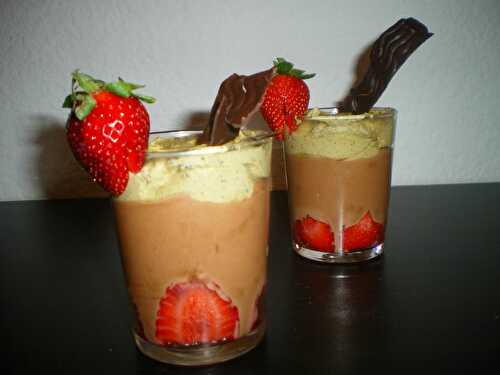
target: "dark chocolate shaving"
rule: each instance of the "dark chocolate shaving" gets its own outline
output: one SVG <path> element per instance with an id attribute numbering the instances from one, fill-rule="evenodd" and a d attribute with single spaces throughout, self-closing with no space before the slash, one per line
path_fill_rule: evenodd
<path id="1" fill-rule="evenodd" d="M 275 74 L 275 69 L 273 68 L 248 76 L 233 74 L 223 81 L 220 87 L 214 103 L 212 107 L 208 123 L 199 139 L 199 143 L 211 145 L 221 145 L 237 137 L 240 129 L 244 127 L 254 113 L 258 111 L 263 100 L 266 89 Z"/>
<path id="2" fill-rule="evenodd" d="M 355 114 L 361 114 L 369 111 L 380 97 L 386 88 L 391 79 L 406 60 L 423 42 L 434 34 L 429 33 L 427 27 L 417 20 L 413 18 L 400 19 L 400 20 L 384 32 L 380 36 L 374 43 L 370 53 L 370 64 L 366 73 L 360 83 L 351 89 L 349 94 L 343 101 L 340 109 L 344 112 L 351 112 Z"/>

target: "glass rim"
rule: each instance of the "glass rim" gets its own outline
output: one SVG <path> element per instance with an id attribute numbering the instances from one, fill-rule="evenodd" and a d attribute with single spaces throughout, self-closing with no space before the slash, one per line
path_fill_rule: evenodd
<path id="1" fill-rule="evenodd" d="M 146 151 L 146 157 L 150 158 L 167 157 L 195 156 L 199 156 L 223 153 L 238 150 L 245 149 L 253 147 L 257 147 L 271 140 L 274 135 L 272 132 L 261 132 L 263 133 L 248 137 L 237 143 L 227 143 L 220 145 L 210 146 L 194 147 L 164 151 Z M 203 130 L 181 130 L 168 130 L 152 131 L 149 133 L 149 137 L 154 136 L 166 138 L 180 138 L 202 134 Z"/>
<path id="2" fill-rule="evenodd" d="M 398 112 L 395 108 L 389 107 L 374 107 L 369 110 L 374 110 L 378 113 L 373 113 L 367 112 L 360 114 L 349 114 L 340 112 L 339 108 L 334 106 L 330 106 L 328 107 L 317 107 L 309 108 L 309 111 L 314 109 L 318 109 L 321 111 L 328 111 L 332 113 L 324 115 L 318 116 L 304 117 L 304 120 L 320 120 L 325 118 L 343 120 L 351 120 L 374 119 L 395 118 Z"/>

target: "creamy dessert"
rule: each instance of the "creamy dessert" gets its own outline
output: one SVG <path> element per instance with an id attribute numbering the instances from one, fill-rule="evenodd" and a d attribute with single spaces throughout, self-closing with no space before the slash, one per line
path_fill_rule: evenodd
<path id="1" fill-rule="evenodd" d="M 395 123 L 395 111 L 387 108 L 375 108 L 364 114 L 356 115 L 314 109 L 309 111 L 299 125 L 297 130 L 285 136 L 286 165 L 290 207 L 290 213 L 295 249 L 304 256 L 320 260 L 348 261 L 361 258 L 359 252 L 367 252 L 367 258 L 379 254 L 383 242 L 390 188 L 393 132 Z M 355 257 L 341 257 L 357 252 Z M 376 254 L 372 251 L 376 247 Z"/>
<path id="2" fill-rule="evenodd" d="M 143 168 L 137 174 L 130 174 L 128 185 L 124 192 L 113 200 L 122 257 L 130 295 L 137 314 L 137 334 L 147 341 L 160 345 L 185 347 L 226 342 L 250 335 L 263 328 L 264 319 L 260 301 L 266 281 L 267 242 L 268 238 L 271 137 L 260 132 L 241 131 L 236 139 L 219 146 L 198 145 L 199 134 L 184 136 L 187 132 L 175 133 L 151 141 Z"/>
<path id="3" fill-rule="evenodd" d="M 312 110 L 302 116 L 294 116 L 296 125 L 287 127 L 285 139 L 286 165 L 294 249 L 301 255 L 312 260 L 336 263 L 356 262 L 370 259 L 382 254 L 390 187 L 393 134 L 396 114 L 394 109 L 373 107 L 395 74 L 411 54 L 424 42 L 432 36 L 425 25 L 413 18 L 402 18 L 380 35 L 370 48 L 369 63 L 362 76 L 358 76 L 346 97 L 337 102 L 339 108 L 328 111 Z"/>

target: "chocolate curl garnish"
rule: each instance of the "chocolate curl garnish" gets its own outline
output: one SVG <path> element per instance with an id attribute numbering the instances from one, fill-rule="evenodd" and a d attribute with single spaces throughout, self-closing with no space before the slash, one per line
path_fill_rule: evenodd
<path id="1" fill-rule="evenodd" d="M 414 18 L 399 19 L 400 20 L 384 32 L 380 36 L 374 43 L 370 53 L 370 64 L 366 73 L 361 82 L 356 86 L 351 89 L 349 95 L 345 98 L 341 107 L 342 111 L 357 114 L 368 112 L 380 97 L 390 81 L 397 71 L 410 55 L 426 40 L 434 34 L 429 33 L 426 26 Z"/>
<path id="2" fill-rule="evenodd" d="M 199 143 L 211 145 L 221 145 L 237 137 L 240 129 L 244 127 L 254 113 L 258 111 L 264 99 L 265 92 L 269 84 L 276 73 L 274 68 L 248 76 L 233 74 L 223 81 L 220 87 L 211 111 L 208 124 L 205 128 L 199 140 Z"/>

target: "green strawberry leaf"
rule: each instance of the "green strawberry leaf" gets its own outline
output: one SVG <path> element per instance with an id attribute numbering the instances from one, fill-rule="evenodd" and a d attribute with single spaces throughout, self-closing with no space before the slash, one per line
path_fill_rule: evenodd
<path id="1" fill-rule="evenodd" d="M 86 93 L 91 93 L 99 90 L 102 89 L 104 81 L 96 80 L 94 78 L 89 75 L 82 73 L 80 73 L 77 69 L 72 75 L 82 90 L 83 89 Z"/>
<path id="2" fill-rule="evenodd" d="M 127 86 L 128 87 L 130 91 L 132 91 L 136 89 L 144 88 L 145 86 L 146 85 L 142 85 L 128 82 L 125 81 L 121 78 L 119 78 L 119 82 L 120 82 Z"/>
<path id="3" fill-rule="evenodd" d="M 315 73 L 311 73 L 309 74 L 303 74 L 300 78 L 304 80 L 312 78 L 316 75 Z"/>
<path id="4" fill-rule="evenodd" d="M 131 91 L 129 87 L 125 82 L 121 81 L 116 81 L 118 82 L 112 82 L 105 85 L 105 89 L 113 93 L 118 96 L 127 98 L 131 96 Z"/>
<path id="5" fill-rule="evenodd" d="M 132 95 L 138 97 L 134 94 L 131 92 L 136 89 L 143 88 L 146 86 L 124 81 L 123 79 L 119 78 L 117 82 L 113 82 L 106 84 L 104 88 L 109 91 L 119 96 L 128 98 Z M 150 98 L 149 96 L 145 98 Z"/>
<path id="6" fill-rule="evenodd" d="M 147 103 L 152 104 L 156 102 L 156 99 L 150 96 L 143 95 L 134 93 L 133 96 L 138 99 Z"/>
<path id="7" fill-rule="evenodd" d="M 281 57 L 277 57 L 273 62 L 273 64 L 277 69 L 277 73 L 284 75 L 289 75 L 303 80 L 311 78 L 315 76 L 315 73 L 309 74 L 305 74 L 304 70 L 293 68 L 294 64 Z"/>
<path id="8" fill-rule="evenodd" d="M 71 94 L 67 96 L 66 97 L 62 105 L 63 108 L 72 108 L 73 106 L 73 95 Z"/>
<path id="9" fill-rule="evenodd" d="M 78 104 L 75 108 L 74 111 L 76 116 L 79 120 L 83 120 L 93 109 L 96 105 L 96 101 L 95 100 L 92 96 L 86 93 L 77 93 L 76 95 L 76 99 Z"/>
<path id="10" fill-rule="evenodd" d="M 278 74 L 289 74 L 293 67 L 293 64 L 289 62 L 285 61 L 284 62 L 280 62 L 277 66 L 277 70 Z"/>
<path id="11" fill-rule="evenodd" d="M 146 86 L 128 82 L 120 78 L 115 82 L 107 83 L 101 80 L 96 79 L 89 75 L 75 70 L 72 74 L 72 93 L 66 97 L 63 103 L 63 108 L 72 108 L 75 115 L 79 120 L 83 120 L 96 106 L 96 101 L 92 94 L 98 91 L 106 90 L 118 96 L 128 98 L 132 96 L 147 103 L 153 103 L 157 100 L 152 97 L 133 93 L 133 90 L 145 87 Z M 79 88 L 82 90 L 75 91 Z"/>
<path id="12" fill-rule="evenodd" d="M 296 69 L 292 69 L 287 73 L 290 75 L 299 78 L 299 79 L 302 78 L 302 77 L 305 72 L 304 70 Z"/>

